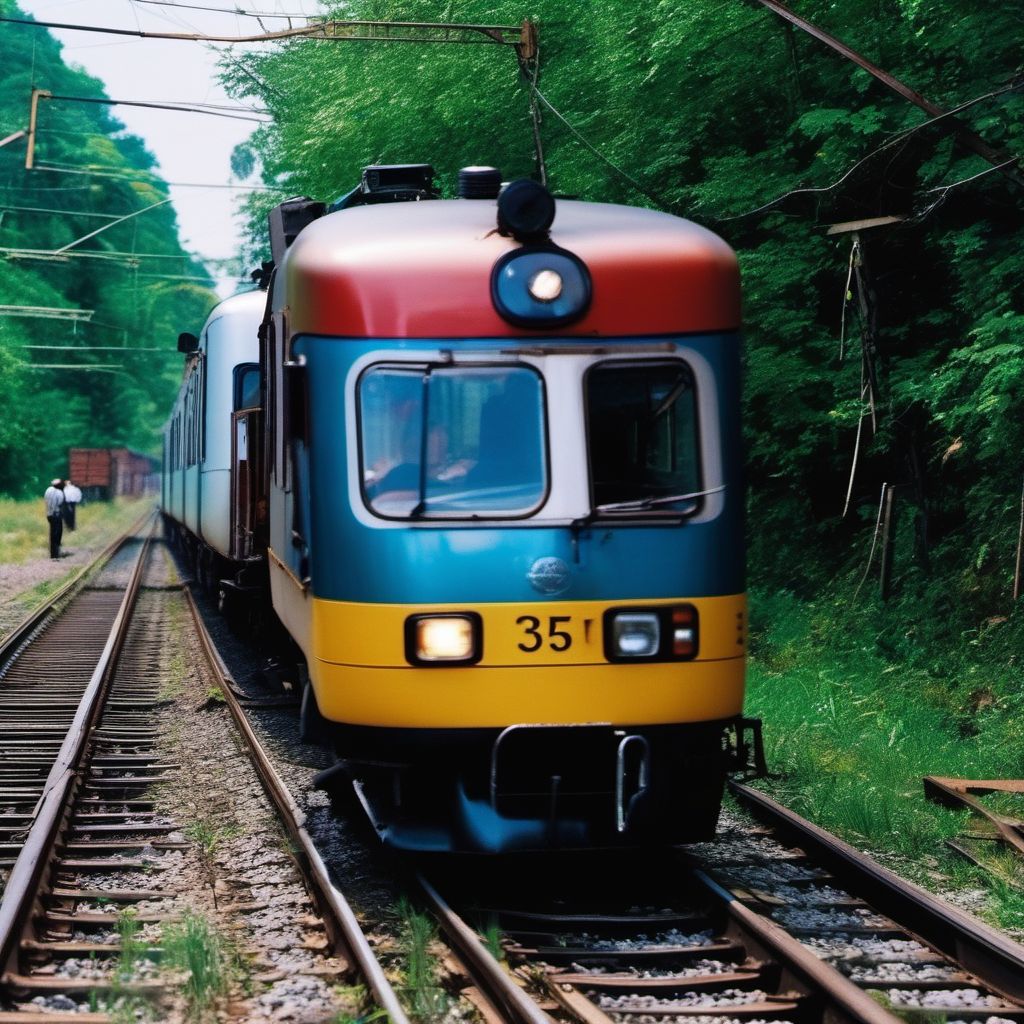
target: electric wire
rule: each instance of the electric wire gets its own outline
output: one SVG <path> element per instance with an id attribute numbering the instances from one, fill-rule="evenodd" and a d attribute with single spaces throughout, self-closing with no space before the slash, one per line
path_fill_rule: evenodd
<path id="1" fill-rule="evenodd" d="M 573 135 L 579 142 L 635 188 L 639 192 L 660 208 L 666 210 L 672 208 L 672 204 L 647 188 L 616 164 L 593 144 L 577 129 L 566 118 L 544 95 L 533 83 L 532 91 L 544 105 Z"/>
<path id="2" fill-rule="evenodd" d="M 164 187 L 222 189 L 229 189 L 249 191 L 262 191 L 284 193 L 289 190 L 281 187 L 274 186 L 216 183 L 168 182 L 142 172 L 136 174 L 78 168 L 62 165 L 40 164 L 35 167 L 35 171 L 101 177 L 149 184 L 158 189 Z"/>
<path id="3" fill-rule="evenodd" d="M 50 101 L 67 101 L 112 106 L 121 106 L 168 110 L 182 112 L 195 113 L 263 124 L 268 123 L 265 119 L 239 114 L 226 112 L 227 108 L 223 110 L 213 109 L 206 109 L 206 105 L 200 104 L 170 103 L 155 101 L 118 100 L 101 98 L 70 96 L 53 94 L 44 98 Z M 242 110 L 248 108 L 232 108 Z"/>
<path id="4" fill-rule="evenodd" d="M 1016 80 L 1005 86 L 973 98 L 949 110 L 896 133 L 880 145 L 859 159 L 831 184 L 824 186 L 810 186 L 792 189 L 757 207 L 740 214 L 710 218 L 722 223 L 743 219 L 763 212 L 794 196 L 801 195 L 820 195 L 834 191 L 862 166 L 880 154 L 906 141 L 911 136 L 947 118 L 952 117 L 982 102 L 1024 89 L 1024 80 Z M 991 171 L 1002 170 L 1021 160 L 1015 157 L 982 173 L 987 174 Z M 964 184 L 972 178 L 951 186 Z"/>
<path id="5" fill-rule="evenodd" d="M 516 46 L 521 30 L 519 26 L 490 26 L 470 24 L 441 24 L 425 22 L 378 22 L 358 20 L 333 20 L 315 21 L 307 26 L 277 30 L 260 34 L 231 36 L 203 33 L 180 33 L 156 32 L 83 24 L 41 21 L 30 19 L 0 16 L 0 23 L 16 24 L 30 27 L 96 33 L 148 39 L 235 44 L 286 41 L 294 39 L 332 40 L 342 42 L 375 42 L 459 43 L 464 44 Z M 425 35 L 371 35 L 337 34 L 337 29 L 355 30 L 364 29 L 388 33 L 393 30 L 426 31 L 442 28 L 448 35 L 444 38 L 435 38 Z M 470 33 L 468 38 L 450 38 L 453 31 Z"/>
<path id="6" fill-rule="evenodd" d="M 201 11 L 256 18 L 262 17 L 284 19 L 300 18 L 309 19 L 319 16 L 298 12 L 274 12 L 252 11 L 236 8 L 227 8 L 177 2 L 173 0 L 132 0 L 133 4 L 137 3 L 141 4 Z"/>

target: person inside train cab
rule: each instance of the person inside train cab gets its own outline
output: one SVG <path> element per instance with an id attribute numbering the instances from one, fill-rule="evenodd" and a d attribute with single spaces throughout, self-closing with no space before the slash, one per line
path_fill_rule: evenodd
<path id="1" fill-rule="evenodd" d="M 63 489 L 64 499 L 62 510 L 64 523 L 70 532 L 76 529 L 76 509 L 82 498 L 82 491 L 69 480 L 65 480 Z"/>
<path id="2" fill-rule="evenodd" d="M 63 529 L 62 509 L 64 502 L 64 481 L 58 478 L 51 481 L 51 485 L 45 490 L 44 497 L 46 515 L 49 525 L 50 559 L 58 559 L 60 555 L 60 546 Z"/>

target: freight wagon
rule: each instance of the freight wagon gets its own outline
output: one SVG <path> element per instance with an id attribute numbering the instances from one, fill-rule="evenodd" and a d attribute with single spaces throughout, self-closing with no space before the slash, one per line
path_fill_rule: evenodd
<path id="1" fill-rule="evenodd" d="M 126 448 L 70 448 L 68 454 L 68 478 L 81 488 L 86 499 L 93 500 L 109 500 L 117 496 L 139 496 L 153 491 L 155 486 L 155 464 L 153 459 Z"/>

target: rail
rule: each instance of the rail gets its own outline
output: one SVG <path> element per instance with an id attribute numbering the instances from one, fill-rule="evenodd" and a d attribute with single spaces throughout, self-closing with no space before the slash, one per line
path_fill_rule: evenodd
<path id="1" fill-rule="evenodd" d="M 47 778 L 42 795 L 33 812 L 31 828 L 11 870 L 0 904 L 0 962 L 9 974 L 13 958 L 17 956 L 18 940 L 32 907 L 41 876 L 45 869 L 69 798 L 78 779 L 80 765 L 90 731 L 102 704 L 125 637 L 141 581 L 154 526 L 143 544 L 106 643 L 79 704 L 69 729 Z"/>
<path id="2" fill-rule="evenodd" d="M 380 1006 L 388 1015 L 392 1024 L 411 1024 L 347 901 L 331 880 L 328 869 L 305 827 L 306 818 L 277 772 L 247 718 L 235 694 L 236 683 L 216 648 L 187 585 L 182 586 L 202 646 L 212 671 L 219 677 L 225 701 L 244 740 L 251 760 L 267 792 L 277 809 L 301 858 L 306 875 L 313 884 L 317 901 L 335 938 L 340 937 Z"/>
<path id="3" fill-rule="evenodd" d="M 872 859 L 758 791 L 740 783 L 730 782 L 730 791 L 759 818 L 818 859 L 860 896 L 904 926 L 912 933 L 956 961 L 999 994 L 1017 1002 L 1024 1001 L 1024 946 L 980 921 L 948 904 L 878 864 Z"/>
<path id="4" fill-rule="evenodd" d="M 505 1019 L 516 1024 L 554 1024 L 553 1018 L 538 1006 L 536 1002 L 516 983 L 484 946 L 478 934 L 450 907 L 437 890 L 422 874 L 418 874 L 417 879 L 442 927 L 456 951 L 462 958 L 478 986 L 488 1000 L 505 1012 Z"/>

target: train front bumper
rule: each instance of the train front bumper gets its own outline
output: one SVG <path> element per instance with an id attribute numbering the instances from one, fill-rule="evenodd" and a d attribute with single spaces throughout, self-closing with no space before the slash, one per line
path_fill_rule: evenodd
<path id="1" fill-rule="evenodd" d="M 710 839 L 714 834 L 725 776 L 738 766 L 726 732 L 737 720 L 678 726 L 633 727 L 520 725 L 501 730 L 423 733 L 407 764 L 358 759 L 346 762 L 347 771 L 380 839 L 397 849 L 425 852 L 504 853 L 518 851 L 658 846 Z"/>

